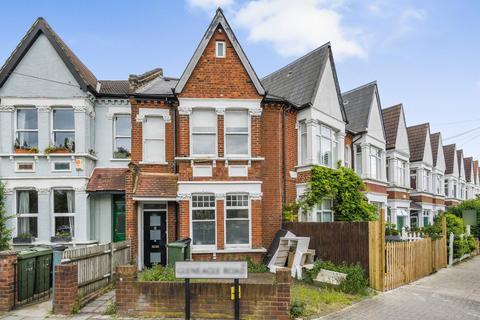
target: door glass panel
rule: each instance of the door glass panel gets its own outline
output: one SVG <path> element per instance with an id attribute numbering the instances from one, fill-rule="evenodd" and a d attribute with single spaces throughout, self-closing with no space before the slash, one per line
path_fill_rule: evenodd
<path id="1" fill-rule="evenodd" d="M 161 224 L 161 219 L 160 215 L 150 215 L 150 226 L 160 226 Z"/>
<path id="2" fill-rule="evenodd" d="M 155 240 L 161 240 L 161 232 L 158 228 L 158 230 L 150 230 L 150 240 L 154 241 Z"/>
<path id="3" fill-rule="evenodd" d="M 160 263 L 161 261 L 161 253 L 159 252 L 151 252 L 150 255 L 150 262 L 153 264 Z"/>
<path id="4" fill-rule="evenodd" d="M 143 204 L 144 210 L 166 209 L 166 203 L 158 203 L 156 204 Z"/>

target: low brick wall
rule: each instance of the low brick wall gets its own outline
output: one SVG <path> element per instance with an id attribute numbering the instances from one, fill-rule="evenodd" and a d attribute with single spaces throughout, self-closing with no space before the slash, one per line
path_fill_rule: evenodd
<path id="1" fill-rule="evenodd" d="M 0 254 L 0 312 L 12 310 L 15 300 L 15 271 L 17 260 L 17 253 L 12 251 L 2 251 Z"/>
<path id="2" fill-rule="evenodd" d="M 78 266 L 74 264 L 67 264 L 63 265 L 59 265 L 55 266 L 55 281 L 54 286 L 53 309 L 53 313 L 58 314 L 68 315 L 73 313 L 77 303 L 78 283 Z"/>
<path id="3" fill-rule="evenodd" d="M 134 317 L 152 317 L 183 318 L 185 307 L 184 282 L 137 282 L 137 272 L 135 266 L 119 266 L 117 270 L 119 278 L 116 288 L 116 302 L 118 315 Z M 277 270 L 274 283 L 270 284 L 254 283 L 241 283 L 240 315 L 242 319 L 272 319 L 285 320 L 289 319 L 291 278 L 289 269 L 285 268 Z M 231 283 L 209 282 L 194 282 L 190 283 L 191 313 L 192 318 L 215 319 L 234 319 L 234 304 L 230 296 L 230 291 L 233 284 L 233 279 Z"/>

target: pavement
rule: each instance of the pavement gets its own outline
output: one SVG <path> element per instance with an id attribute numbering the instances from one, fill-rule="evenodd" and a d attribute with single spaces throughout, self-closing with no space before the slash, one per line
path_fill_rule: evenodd
<path id="1" fill-rule="evenodd" d="M 480 255 L 470 260 L 461 263 L 451 268 L 443 269 L 436 273 L 410 284 L 379 295 L 371 299 L 364 300 L 347 308 L 320 318 L 322 320 L 348 319 L 353 320 L 381 320 L 385 319 L 392 320 L 418 319 L 425 320 L 461 320 L 480 320 Z"/>

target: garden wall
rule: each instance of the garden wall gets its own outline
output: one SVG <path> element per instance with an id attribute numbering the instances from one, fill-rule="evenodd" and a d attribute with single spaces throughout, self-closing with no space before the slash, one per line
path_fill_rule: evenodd
<path id="1" fill-rule="evenodd" d="M 116 288 L 116 300 L 117 312 L 118 316 L 141 317 L 152 317 L 183 318 L 185 307 L 185 291 L 183 282 L 138 282 L 137 277 L 137 269 L 133 266 L 119 266 L 117 270 L 119 278 Z M 290 305 L 290 295 L 291 279 L 290 270 L 286 268 L 278 269 L 273 283 L 240 283 L 241 290 L 240 313 L 242 319 L 272 319 L 285 320 L 289 319 Z M 231 298 L 231 288 L 233 284 L 233 282 L 191 282 L 190 286 L 191 306 L 191 318 L 216 319 L 234 319 L 234 302 Z"/>

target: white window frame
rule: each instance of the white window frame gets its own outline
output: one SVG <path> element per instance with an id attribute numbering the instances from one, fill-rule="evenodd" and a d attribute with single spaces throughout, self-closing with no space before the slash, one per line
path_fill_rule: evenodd
<path id="1" fill-rule="evenodd" d="M 224 41 L 216 41 L 215 46 L 215 54 L 216 58 L 225 58 L 226 56 L 226 42 Z M 220 54 L 219 49 L 219 45 L 222 44 L 223 48 L 223 54 Z"/>
<path id="2" fill-rule="evenodd" d="M 351 162 L 352 156 L 351 149 L 350 145 L 346 144 L 344 150 L 344 163 L 345 167 L 350 168 L 351 170 L 352 166 L 352 160 Z"/>
<path id="3" fill-rule="evenodd" d="M 381 158 L 381 149 L 377 147 L 373 146 L 370 146 L 370 152 L 369 156 L 370 160 L 370 176 L 372 179 L 381 180 L 382 178 L 381 174 L 382 170 L 381 165 L 382 163 Z M 373 172 L 373 163 L 375 163 L 375 172 Z"/>
<path id="4" fill-rule="evenodd" d="M 67 188 L 53 188 L 51 194 L 51 200 L 52 208 L 51 206 L 52 218 L 52 230 L 53 228 L 52 236 L 56 235 L 55 223 L 55 219 L 58 217 L 73 217 L 73 230 L 70 231 L 72 239 L 75 239 L 76 234 L 75 229 L 77 221 L 76 216 L 76 212 L 77 208 L 76 203 L 76 194 L 75 190 Z M 69 191 L 73 192 L 73 200 L 74 208 L 73 213 L 55 213 L 55 199 L 54 195 L 55 191 Z"/>
<path id="5" fill-rule="evenodd" d="M 450 195 L 449 181 L 450 180 L 446 179 L 444 181 L 444 193 L 446 194 L 443 194 L 447 197 L 451 196 Z"/>
<path id="6" fill-rule="evenodd" d="M 250 157 L 251 153 L 251 118 L 248 109 L 233 109 L 225 111 L 224 120 L 224 152 L 226 157 Z M 230 112 L 245 112 L 247 117 L 247 132 L 239 132 L 227 133 L 227 117 Z M 227 138 L 229 135 L 232 136 L 239 135 L 243 136 L 247 135 L 247 154 L 235 154 L 227 152 Z M 218 124 L 218 117 L 217 122 Z M 218 127 L 217 130 L 218 133 Z"/>
<path id="7" fill-rule="evenodd" d="M 190 116 L 189 123 L 190 153 L 192 157 L 216 157 L 218 154 L 218 116 L 215 109 L 213 108 L 194 108 L 191 113 Z M 215 115 L 215 128 L 214 132 L 196 132 L 198 133 L 193 132 L 193 123 L 192 119 L 195 112 L 196 111 L 206 111 L 213 112 Z M 212 154 L 195 154 L 193 151 L 193 136 L 196 135 L 211 135 L 214 134 L 215 136 L 215 152 Z"/>
<path id="8" fill-rule="evenodd" d="M 396 161 L 396 173 L 398 181 L 398 185 L 402 186 L 406 186 L 407 184 L 407 178 L 406 180 L 407 174 L 407 165 L 406 161 L 405 161 L 398 159 Z"/>
<path id="9" fill-rule="evenodd" d="M 166 164 L 166 124 L 165 119 L 161 116 L 152 115 L 148 115 L 147 117 L 146 115 L 142 124 L 142 163 Z M 145 134 L 146 130 L 144 130 L 145 125 L 148 121 L 149 118 L 156 118 L 161 119 L 162 122 L 163 120 L 163 138 L 162 138 L 152 137 L 154 138 L 146 137 Z M 164 152 L 163 153 L 163 159 L 154 160 L 146 159 L 147 149 L 146 147 L 147 141 L 163 141 Z"/>
<path id="10" fill-rule="evenodd" d="M 190 224 L 190 233 L 192 241 L 192 247 L 196 250 L 204 250 L 209 251 L 216 250 L 217 244 L 218 243 L 217 234 L 218 230 L 217 229 L 217 200 L 214 193 L 210 193 L 206 192 L 207 193 L 192 193 L 190 199 L 189 208 L 190 206 L 190 218 L 189 216 Z M 203 220 L 199 220 L 197 221 L 210 222 L 214 222 L 215 232 L 214 230 L 215 238 L 215 244 L 202 245 L 194 244 L 193 231 L 193 213 L 194 209 L 193 204 L 195 196 L 213 196 L 214 202 L 214 207 L 197 207 L 201 209 L 205 209 L 214 210 L 214 215 L 215 219 Z"/>
<path id="11" fill-rule="evenodd" d="M 422 226 L 425 227 L 425 218 L 429 219 L 428 220 L 429 225 L 431 224 L 430 220 L 431 210 L 425 209 L 424 209 L 422 213 Z"/>
<path id="12" fill-rule="evenodd" d="M 432 172 L 430 170 L 426 169 L 424 169 L 423 172 L 423 191 L 428 192 L 432 191 L 431 190 L 431 176 Z"/>
<path id="13" fill-rule="evenodd" d="M 52 124 L 51 131 L 51 144 L 56 147 L 55 138 L 55 133 L 58 132 L 73 133 L 74 139 L 74 152 L 75 150 L 76 139 L 75 120 L 75 111 L 73 107 L 66 106 L 62 107 L 56 107 L 52 108 L 51 115 L 50 114 L 51 120 L 51 126 Z M 54 111 L 57 110 L 67 110 L 65 109 L 69 109 L 72 111 L 73 115 L 73 129 L 55 129 L 54 126 Z"/>
<path id="14" fill-rule="evenodd" d="M 317 163 L 322 166 L 330 168 L 335 168 L 338 160 L 338 142 L 336 138 L 337 135 L 335 130 L 327 125 L 322 124 L 317 127 L 316 137 L 318 150 L 317 157 Z M 330 164 L 325 164 L 323 160 L 322 149 L 322 140 L 328 140 L 330 147 L 330 156 L 331 154 Z M 329 131 L 328 135 L 324 133 L 322 129 L 325 129 Z"/>
<path id="15" fill-rule="evenodd" d="M 15 172 L 24 173 L 31 173 L 36 171 L 36 165 L 35 161 L 31 160 L 33 161 L 20 160 L 15 162 Z M 32 169 L 30 170 L 25 170 L 19 169 L 19 165 L 22 164 L 32 164 Z"/>
<path id="16" fill-rule="evenodd" d="M 308 161 L 308 134 L 307 125 L 305 120 L 301 120 L 298 125 L 299 137 L 299 146 L 300 152 L 299 157 L 299 161 L 301 165 L 306 165 Z"/>
<path id="17" fill-rule="evenodd" d="M 225 248 L 250 248 L 252 243 L 251 210 L 251 201 L 248 193 L 236 192 L 234 193 L 227 193 L 225 197 L 224 206 L 225 210 L 224 217 L 224 240 Z M 249 236 L 249 242 L 246 244 L 227 244 L 227 220 L 236 221 L 243 221 L 248 220 Z M 227 196 L 247 196 L 247 206 L 227 206 Z M 248 218 L 233 218 L 227 219 L 227 213 L 228 209 L 248 209 Z"/>
<path id="18" fill-rule="evenodd" d="M 39 211 L 38 195 L 38 191 L 34 189 L 30 188 L 18 188 L 20 189 L 15 189 L 15 197 L 14 201 L 15 209 L 15 216 L 17 219 L 22 218 L 36 218 L 37 220 L 37 237 L 33 237 L 38 239 L 39 228 L 40 230 L 39 221 L 39 213 L 27 213 L 19 214 L 18 211 L 18 192 L 25 191 L 35 191 L 37 194 L 37 211 Z M 17 220 L 16 231 L 16 236 L 20 235 L 19 232 L 18 226 L 18 222 Z"/>
<path id="19" fill-rule="evenodd" d="M 355 162 L 354 160 L 355 167 L 355 171 L 358 175 L 362 175 L 363 173 L 363 166 L 362 162 L 363 152 L 362 147 L 360 144 L 356 144 L 355 146 L 354 144 L 355 152 Z"/>
<path id="20" fill-rule="evenodd" d="M 51 170 L 53 172 L 72 172 L 72 165 L 71 161 L 52 161 L 52 165 Z M 69 165 L 69 169 L 55 169 L 55 164 L 57 164 L 58 163 L 68 163 Z"/>
<path id="21" fill-rule="evenodd" d="M 38 117 L 38 109 L 34 106 L 21 106 L 15 108 L 15 118 L 14 123 L 15 131 L 14 138 L 14 142 L 19 136 L 18 137 L 19 132 L 36 132 L 37 134 L 37 144 L 36 148 L 38 148 L 39 144 L 39 131 L 38 126 L 39 128 Z M 18 111 L 20 110 L 24 110 L 26 109 L 31 109 L 35 110 L 37 117 L 37 129 L 19 129 L 18 126 Z"/>
<path id="22" fill-rule="evenodd" d="M 127 136 L 117 135 L 117 120 L 119 117 L 123 118 L 127 118 L 131 119 L 131 115 L 127 113 L 118 113 L 113 115 L 113 145 L 112 158 L 116 160 L 130 160 L 131 158 L 131 144 L 132 138 L 131 131 L 130 129 L 130 134 Z M 117 149 L 117 139 L 121 139 L 122 138 L 129 138 L 130 140 L 130 147 L 128 151 L 130 152 L 130 157 L 126 158 L 117 158 L 115 157 L 115 153 Z"/>
<path id="23" fill-rule="evenodd" d="M 335 221 L 333 209 L 333 200 L 331 199 L 323 199 L 321 204 L 317 205 L 315 209 L 315 221 L 318 222 L 333 222 Z M 332 220 L 330 221 L 323 221 L 323 215 L 326 213 L 330 213 L 332 218 Z M 325 209 L 324 206 L 325 201 L 329 201 L 330 203 L 330 209 Z M 320 220 L 318 219 L 319 217 L 320 215 Z"/>

